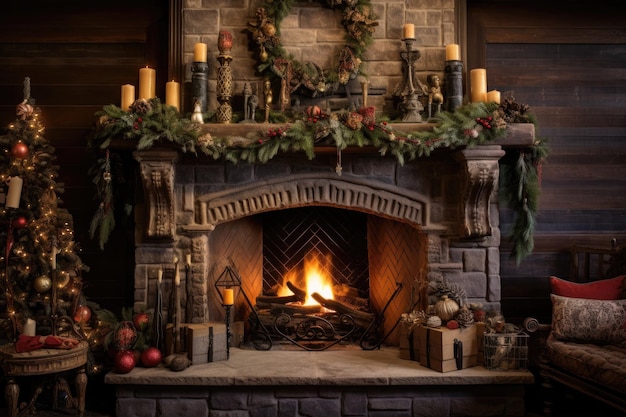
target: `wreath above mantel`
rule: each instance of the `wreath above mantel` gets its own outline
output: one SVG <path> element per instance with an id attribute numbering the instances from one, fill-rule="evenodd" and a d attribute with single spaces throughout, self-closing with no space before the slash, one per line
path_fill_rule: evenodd
<path id="1" fill-rule="evenodd" d="M 335 69 L 323 69 L 313 62 L 300 62 L 286 52 L 280 38 L 282 21 L 290 12 L 297 0 L 265 0 L 264 6 L 257 9 L 256 16 L 248 21 L 248 28 L 252 40 L 259 48 L 257 69 L 259 73 L 268 76 L 273 75 L 287 81 L 288 85 L 294 84 L 298 87 L 310 90 L 310 94 L 314 95 L 327 92 L 332 83 L 346 84 L 363 73 L 362 68 L 363 57 L 367 47 L 373 42 L 372 35 L 378 23 L 372 11 L 370 0 L 319 0 L 322 4 L 333 9 L 341 10 L 343 14 L 342 22 L 345 32 L 345 44 L 340 50 L 337 60 L 337 65 Z"/>

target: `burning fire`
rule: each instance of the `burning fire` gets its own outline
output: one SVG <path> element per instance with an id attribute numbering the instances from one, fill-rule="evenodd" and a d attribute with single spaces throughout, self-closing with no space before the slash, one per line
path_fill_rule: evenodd
<path id="1" fill-rule="evenodd" d="M 312 293 L 317 293 L 326 299 L 334 299 L 333 292 L 333 282 L 327 271 L 331 270 L 332 261 L 329 255 L 321 263 L 319 259 L 322 256 L 308 255 L 304 262 L 306 298 L 303 304 L 307 306 L 320 304 L 316 300 L 312 298 Z M 293 294 L 284 284 L 277 295 L 284 296 Z M 289 281 L 294 282 L 293 280 L 296 274 L 294 271 L 291 271 L 283 277 L 285 282 Z"/>

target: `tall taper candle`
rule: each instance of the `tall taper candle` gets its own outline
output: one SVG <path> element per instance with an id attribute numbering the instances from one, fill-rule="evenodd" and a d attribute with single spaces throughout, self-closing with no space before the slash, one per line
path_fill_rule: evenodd
<path id="1" fill-rule="evenodd" d="M 135 102 L 135 86 L 130 84 L 125 84 L 121 86 L 121 106 L 122 110 L 127 111 L 129 110 L 131 105 Z"/>
<path id="2" fill-rule="evenodd" d="M 156 70 L 148 67 L 144 68 L 140 68 L 139 73 L 139 88 L 138 99 L 148 99 L 156 97 Z"/>

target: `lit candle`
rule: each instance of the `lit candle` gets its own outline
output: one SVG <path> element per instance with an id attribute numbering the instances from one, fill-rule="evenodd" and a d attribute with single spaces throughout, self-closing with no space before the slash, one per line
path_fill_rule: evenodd
<path id="1" fill-rule="evenodd" d="M 203 43 L 196 43 L 194 46 L 194 62 L 207 62 L 207 44 Z"/>
<path id="2" fill-rule="evenodd" d="M 148 99 L 156 97 L 156 70 L 148 67 L 139 69 L 139 90 L 138 99 Z"/>
<path id="3" fill-rule="evenodd" d="M 230 288 L 226 288 L 223 292 L 223 304 L 226 305 L 233 305 L 234 303 L 234 290 Z"/>
<path id="4" fill-rule="evenodd" d="M 6 204 L 4 205 L 8 208 L 18 208 L 20 204 L 21 195 L 23 183 L 23 181 L 20 177 L 16 176 L 14 177 L 10 177 L 9 182 L 9 187 L 6 199 Z"/>
<path id="5" fill-rule="evenodd" d="M 487 102 L 493 102 L 499 104 L 500 104 L 501 96 L 501 95 L 500 91 L 496 90 L 492 90 L 488 92 L 487 93 Z"/>
<path id="6" fill-rule="evenodd" d="M 180 108 L 180 84 L 173 80 L 166 83 L 166 104 L 175 107 L 178 111 Z"/>
<path id="7" fill-rule="evenodd" d="M 482 68 L 478 68 L 476 69 L 472 69 L 470 73 L 471 85 L 471 89 L 470 96 L 471 102 L 485 102 L 487 98 L 486 96 L 487 92 L 487 84 L 486 69 Z"/>
<path id="8" fill-rule="evenodd" d="M 446 46 L 446 61 L 459 60 L 461 60 L 460 55 L 460 46 L 457 44 L 450 44 Z"/>
<path id="9" fill-rule="evenodd" d="M 125 84 L 121 86 L 121 106 L 122 110 L 127 111 L 129 110 L 131 105 L 135 102 L 135 86 L 130 84 Z"/>
<path id="10" fill-rule="evenodd" d="M 415 28 L 414 24 L 405 24 L 403 28 L 403 39 L 415 39 Z"/>
<path id="11" fill-rule="evenodd" d="M 174 283 L 178 288 L 180 285 L 180 277 L 178 265 L 176 262 L 175 267 L 175 276 Z"/>
<path id="12" fill-rule="evenodd" d="M 36 321 L 30 318 L 27 318 L 26 322 L 24 324 L 22 334 L 26 335 L 27 336 L 35 336 L 36 334 Z"/>

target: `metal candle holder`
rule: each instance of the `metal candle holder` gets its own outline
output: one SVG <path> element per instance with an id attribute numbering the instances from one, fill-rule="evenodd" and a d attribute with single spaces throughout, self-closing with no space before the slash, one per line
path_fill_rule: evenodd
<path id="1" fill-rule="evenodd" d="M 224 304 L 225 312 L 226 337 L 226 343 L 227 361 L 230 357 L 230 349 L 231 339 L 232 335 L 230 329 L 230 318 L 232 305 L 230 304 Z"/>
<path id="2" fill-rule="evenodd" d="M 445 63 L 445 85 L 446 111 L 453 112 L 462 105 L 463 100 L 462 81 L 463 63 L 459 60 L 447 60 Z"/>
<path id="3" fill-rule="evenodd" d="M 415 38 L 405 38 L 404 41 L 406 48 L 406 53 L 401 55 L 402 59 L 406 62 L 406 68 L 404 85 L 408 86 L 408 90 L 404 95 L 402 106 L 403 114 L 402 121 L 417 123 L 422 122 L 422 117 L 420 113 L 423 109 L 423 106 L 419 99 L 414 83 L 413 76 L 413 60 L 419 58 L 419 51 L 413 51 L 413 45 L 415 42 Z"/>
<path id="4" fill-rule="evenodd" d="M 193 100 L 199 102 L 203 114 L 207 111 L 207 82 L 209 69 L 207 62 L 192 62 L 191 66 L 192 76 L 192 88 Z"/>

